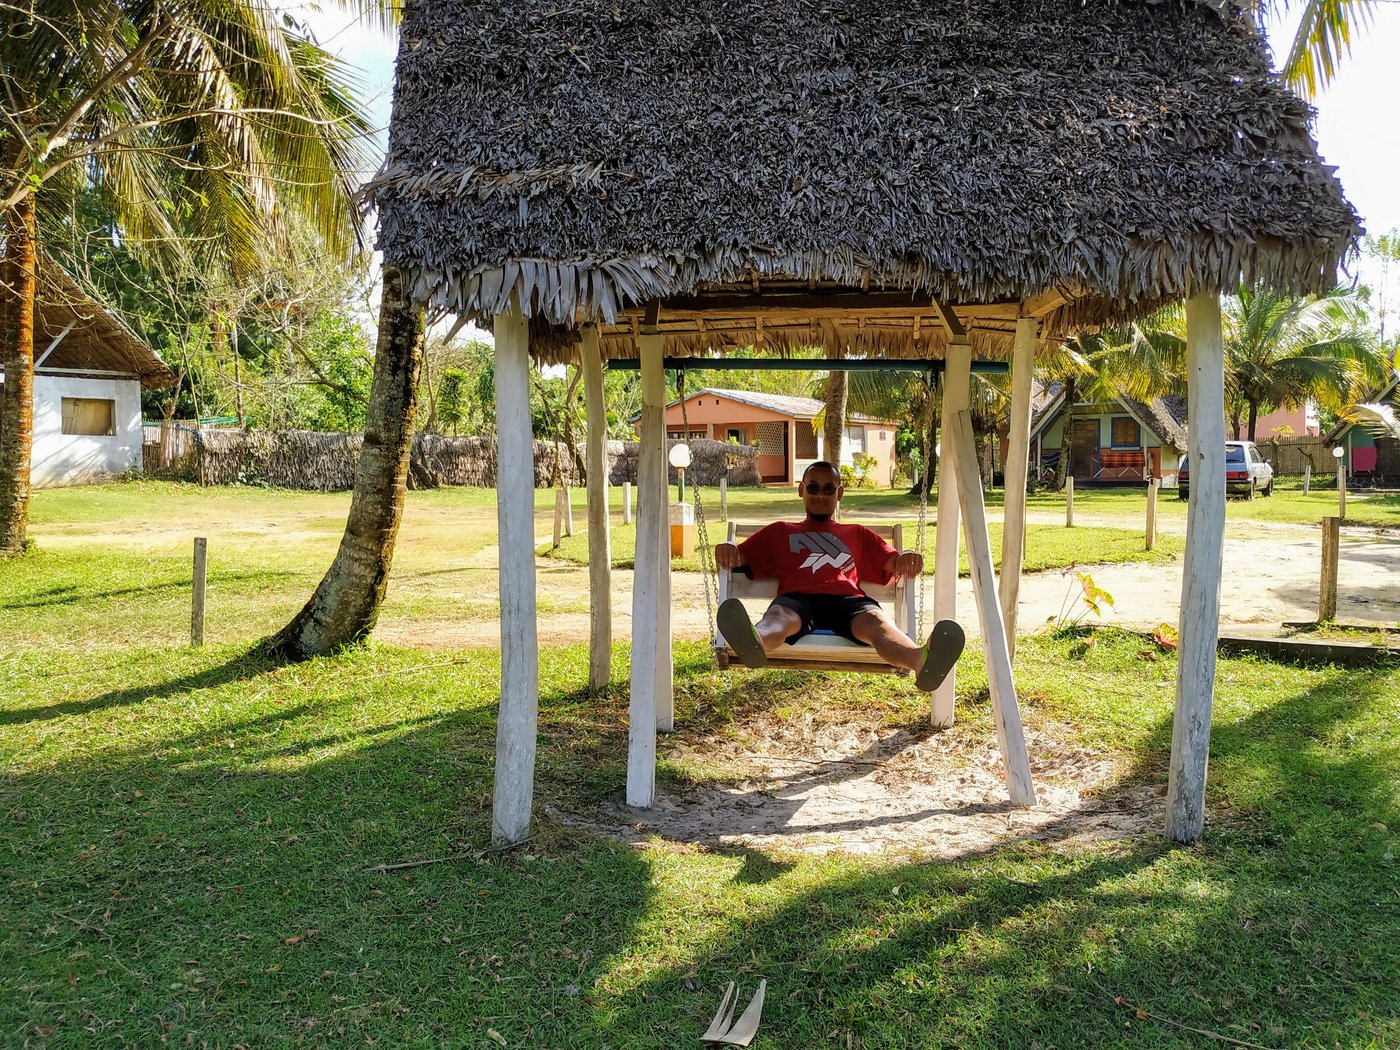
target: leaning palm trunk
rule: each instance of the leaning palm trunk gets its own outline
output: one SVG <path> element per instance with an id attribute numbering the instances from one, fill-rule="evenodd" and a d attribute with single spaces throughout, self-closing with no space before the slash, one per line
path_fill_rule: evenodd
<path id="1" fill-rule="evenodd" d="M 265 644 L 272 655 L 295 661 L 325 654 L 364 639 L 374 626 L 387 586 L 396 535 L 401 520 L 412 441 L 418 379 L 422 358 L 424 328 L 421 304 L 412 302 L 399 269 L 384 267 L 379 332 L 363 449 L 359 460 L 347 524 L 336 558 L 311 599 L 292 621 Z"/>
<path id="2" fill-rule="evenodd" d="M 841 459 L 848 399 L 848 373 L 843 370 L 833 370 L 828 375 L 823 440 L 823 452 L 825 460 L 839 467 Z"/>
<path id="3" fill-rule="evenodd" d="M 1074 417 L 1074 405 L 1076 398 L 1075 379 L 1069 376 L 1064 382 L 1065 405 L 1064 420 L 1059 461 L 1056 470 L 1055 485 L 1056 491 L 1065 489 L 1066 480 L 1070 475 L 1070 458 L 1072 450 L 1072 437 Z"/>
<path id="4" fill-rule="evenodd" d="M 0 267 L 0 363 L 4 371 L 3 393 L 0 397 L 0 556 L 18 554 L 25 548 L 31 472 L 33 402 L 34 320 L 36 284 L 36 244 L 35 197 L 30 192 L 3 215 L 4 255 Z"/>

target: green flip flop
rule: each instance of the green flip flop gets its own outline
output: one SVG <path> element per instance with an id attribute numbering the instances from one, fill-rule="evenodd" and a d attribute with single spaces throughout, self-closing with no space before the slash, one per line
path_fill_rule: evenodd
<path id="1" fill-rule="evenodd" d="M 920 691 L 931 692 L 941 684 L 953 668 L 965 645 L 965 634 L 960 625 L 951 620 L 943 620 L 936 623 L 923 649 L 924 657 L 920 668 L 915 677 L 915 684 Z"/>
<path id="2" fill-rule="evenodd" d="M 767 655 L 742 602 L 736 598 L 730 598 L 719 605 L 716 618 L 720 630 L 725 640 L 744 665 L 750 668 L 760 668 L 767 664 Z"/>

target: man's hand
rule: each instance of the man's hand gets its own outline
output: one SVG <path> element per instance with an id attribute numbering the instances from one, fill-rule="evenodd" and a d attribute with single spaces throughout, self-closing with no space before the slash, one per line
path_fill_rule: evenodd
<path id="1" fill-rule="evenodd" d="M 723 571 L 733 570 L 745 563 L 737 545 L 728 542 L 724 542 L 717 545 L 714 550 L 715 559 L 717 567 Z"/>
<path id="2" fill-rule="evenodd" d="M 909 578 L 916 578 L 923 572 L 924 564 L 924 559 L 922 555 L 914 551 L 905 550 L 900 552 L 892 557 L 887 567 L 887 571 L 893 575 Z"/>

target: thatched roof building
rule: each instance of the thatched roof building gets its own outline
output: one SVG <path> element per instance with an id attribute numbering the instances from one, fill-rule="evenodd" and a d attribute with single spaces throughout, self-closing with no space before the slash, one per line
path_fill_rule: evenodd
<path id="1" fill-rule="evenodd" d="M 518 292 L 531 316 L 531 351 L 551 360 L 571 358 L 577 322 L 600 319 L 607 353 L 629 355 L 642 305 L 658 300 L 668 355 L 741 345 L 824 345 L 836 351 L 936 358 L 945 340 L 930 297 L 953 305 L 979 353 L 999 354 L 1023 300 L 1042 321 L 1042 336 L 1139 314 L 1186 293 L 1260 279 L 1292 293 L 1324 290 L 1360 231 L 1356 217 L 1308 135 L 1309 110 L 1270 73 L 1264 40 L 1247 15 L 1225 0 L 997 0 L 662 4 L 640 0 L 411 0 L 403 20 L 388 162 L 368 191 L 380 214 L 380 249 L 406 272 L 415 295 L 489 321 Z"/>

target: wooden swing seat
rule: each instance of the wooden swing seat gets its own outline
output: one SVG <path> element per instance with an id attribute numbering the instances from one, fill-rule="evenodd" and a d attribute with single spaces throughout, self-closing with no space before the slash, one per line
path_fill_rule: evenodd
<path id="1" fill-rule="evenodd" d="M 804 637 L 793 645 L 783 645 L 768 655 L 768 667 L 909 675 L 909 670 L 894 667 L 883 660 L 873 647 L 862 645 L 828 631 L 818 631 Z M 896 577 L 891 584 L 862 583 L 862 589 L 867 595 L 891 610 L 896 625 L 912 638 L 917 628 L 914 587 L 904 577 Z M 742 572 L 721 570 L 718 574 L 718 599 L 721 603 L 730 598 L 771 600 L 777 596 L 777 581 L 773 579 L 751 579 Z M 717 628 L 712 645 L 719 668 L 746 668 Z M 903 550 L 901 525 L 867 526 L 899 550 Z M 731 523 L 728 528 L 728 542 L 735 543 L 759 531 L 762 525 Z"/>

